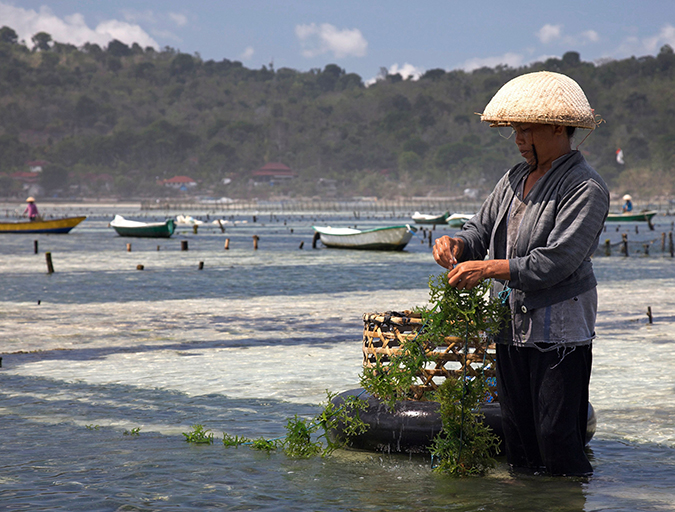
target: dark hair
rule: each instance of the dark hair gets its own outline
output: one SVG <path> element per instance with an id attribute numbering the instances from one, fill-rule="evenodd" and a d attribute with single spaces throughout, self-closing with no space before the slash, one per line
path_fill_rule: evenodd
<path id="1" fill-rule="evenodd" d="M 576 130 L 576 127 L 572 126 L 567 126 L 566 129 L 567 135 L 570 140 L 574 135 Z"/>

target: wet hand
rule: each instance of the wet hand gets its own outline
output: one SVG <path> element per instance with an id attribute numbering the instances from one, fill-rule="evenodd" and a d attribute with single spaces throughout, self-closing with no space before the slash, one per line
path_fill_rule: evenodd
<path id="1" fill-rule="evenodd" d="M 462 290 L 470 290 L 480 283 L 484 279 L 488 277 L 486 274 L 487 266 L 485 261 L 468 261 L 456 265 L 448 274 L 448 281 L 449 285 Z"/>
<path id="2" fill-rule="evenodd" d="M 437 239 L 434 244 L 433 251 L 433 256 L 436 262 L 441 266 L 445 268 L 450 269 L 457 264 L 457 258 L 463 249 L 463 242 L 459 239 L 444 236 Z"/>

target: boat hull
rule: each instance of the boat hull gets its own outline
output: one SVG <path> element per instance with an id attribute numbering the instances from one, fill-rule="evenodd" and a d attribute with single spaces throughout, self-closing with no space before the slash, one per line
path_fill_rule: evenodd
<path id="1" fill-rule="evenodd" d="M 73 217 L 49 220 L 42 220 L 19 222 L 0 222 L 0 233 L 13 234 L 68 234 L 73 228 L 86 219 L 86 216 Z"/>
<path id="2" fill-rule="evenodd" d="M 412 216 L 412 220 L 417 224 L 426 224 L 428 225 L 445 224 L 449 216 L 449 212 L 445 212 L 444 214 L 436 216 L 421 214 L 417 212 Z"/>
<path id="3" fill-rule="evenodd" d="M 625 213 L 612 213 L 608 214 L 606 222 L 651 222 L 652 218 L 656 215 L 657 211 L 645 211 L 647 212 Z"/>
<path id="4" fill-rule="evenodd" d="M 321 242 L 327 247 L 333 248 L 367 250 L 387 250 L 398 251 L 403 250 L 413 236 L 415 229 L 408 226 L 399 226 L 379 228 L 368 230 L 359 231 L 359 230 L 324 228 L 314 226 L 313 229 L 319 234 Z"/>
<path id="5" fill-rule="evenodd" d="M 449 227 L 456 228 L 461 228 L 469 220 L 473 217 L 473 215 L 459 214 L 454 214 L 448 217 L 446 221 Z"/>
<path id="6" fill-rule="evenodd" d="M 158 223 L 144 223 L 133 221 L 129 221 L 117 215 L 110 225 L 114 228 L 118 235 L 124 237 L 153 238 L 169 238 L 175 232 L 175 223 L 173 219 L 168 219 L 164 222 Z"/>

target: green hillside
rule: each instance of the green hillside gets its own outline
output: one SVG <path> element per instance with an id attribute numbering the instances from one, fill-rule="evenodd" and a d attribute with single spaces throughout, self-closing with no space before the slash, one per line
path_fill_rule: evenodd
<path id="1" fill-rule="evenodd" d="M 529 71 L 548 70 L 568 74 L 582 86 L 597 114 L 606 120 L 580 147 L 617 194 L 627 191 L 647 197 L 672 194 L 675 188 L 675 127 L 668 121 L 675 118 L 675 53 L 665 45 L 658 55 L 597 63 L 583 62 L 576 52 L 518 69 L 503 67 L 478 69 L 472 72 L 431 70 L 416 81 L 385 74 L 373 85 L 365 87 L 361 77 L 332 64 L 305 72 L 284 68 L 249 69 L 234 60 L 204 61 L 197 55 L 182 54 L 168 47 L 160 51 L 113 41 L 105 48 L 89 43 L 80 48 L 52 41 L 48 33 L 35 34 L 30 48 L 18 42 L 12 28 L 0 28 L 0 196 L 18 196 L 23 186 L 11 174 L 28 170 L 26 161 L 47 161 L 39 178 L 46 195 L 75 196 L 159 197 L 173 193 L 157 181 L 184 174 L 199 181 L 192 194 L 237 197 L 336 195 L 341 198 L 362 195 L 384 197 L 460 194 L 466 187 L 488 192 L 503 172 L 520 158 L 512 140 L 503 140 L 508 131 L 489 128 L 476 117 L 500 86 L 513 77 Z M 283 184 L 252 186 L 250 172 L 269 162 L 281 162 L 298 173 L 298 177 Z M 625 152 L 625 165 L 616 162 L 617 147 Z M 579 130 L 579 142 L 587 134 Z"/>

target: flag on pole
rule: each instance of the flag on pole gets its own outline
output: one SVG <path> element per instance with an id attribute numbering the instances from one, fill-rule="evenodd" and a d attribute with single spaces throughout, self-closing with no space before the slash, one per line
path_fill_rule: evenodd
<path id="1" fill-rule="evenodd" d="M 617 163 L 622 164 L 622 166 L 625 162 L 624 161 L 624 155 L 622 149 L 618 148 L 616 152 L 616 159 Z"/>

